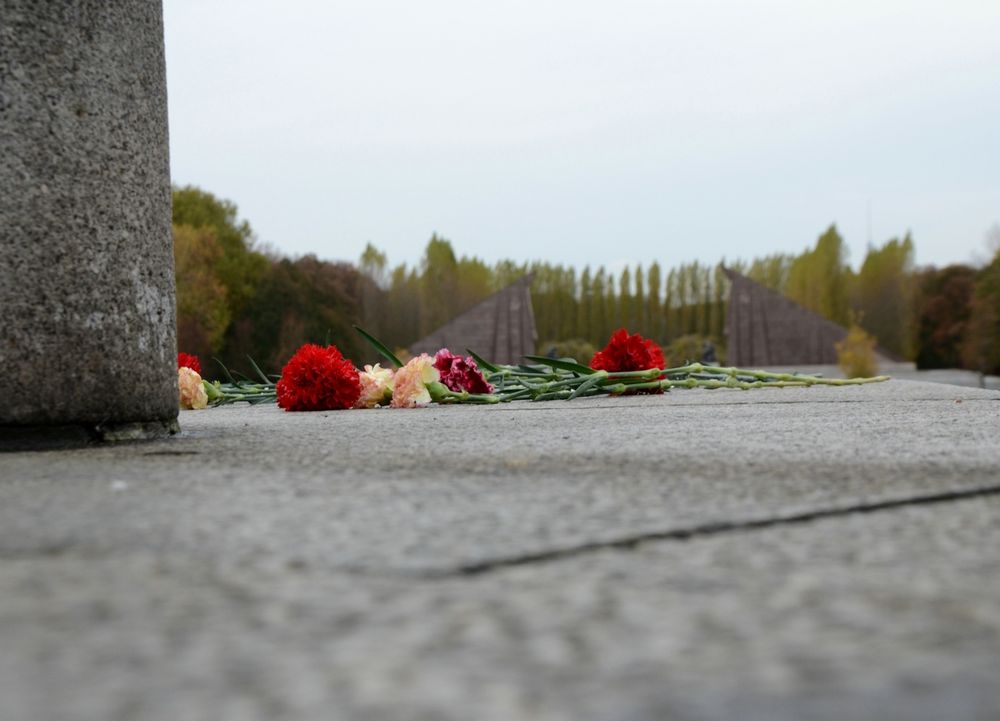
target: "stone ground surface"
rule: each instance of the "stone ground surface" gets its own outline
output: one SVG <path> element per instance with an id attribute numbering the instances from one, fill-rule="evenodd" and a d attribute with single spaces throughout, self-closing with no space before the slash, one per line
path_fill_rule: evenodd
<path id="1" fill-rule="evenodd" d="M 438 407 L 419 410 L 286 414 L 273 407 L 231 407 L 181 414 L 183 434 L 167 442 L 0 455 L 0 718 L 23 721 L 363 719 L 633 721 L 658 719 L 727 720 L 996 719 L 1000 706 L 1000 392 L 894 380 L 876 386 L 752 391 L 675 391 L 670 395 L 491 407 Z"/>

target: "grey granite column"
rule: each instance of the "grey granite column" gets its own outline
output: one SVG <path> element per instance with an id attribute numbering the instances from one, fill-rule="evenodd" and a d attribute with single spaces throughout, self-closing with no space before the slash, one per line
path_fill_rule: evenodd
<path id="1" fill-rule="evenodd" d="M 49 437 L 66 433 L 84 438 L 111 439 L 159 436 L 176 428 L 177 413 L 175 312 L 162 11 L 160 0 L 0 0 L 0 438 Z"/>

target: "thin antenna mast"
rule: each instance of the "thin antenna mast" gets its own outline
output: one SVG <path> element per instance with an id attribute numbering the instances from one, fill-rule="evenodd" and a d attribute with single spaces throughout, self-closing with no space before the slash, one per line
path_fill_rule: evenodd
<path id="1" fill-rule="evenodd" d="M 872 206 L 871 199 L 868 199 L 867 204 L 867 243 L 870 248 L 872 245 Z"/>

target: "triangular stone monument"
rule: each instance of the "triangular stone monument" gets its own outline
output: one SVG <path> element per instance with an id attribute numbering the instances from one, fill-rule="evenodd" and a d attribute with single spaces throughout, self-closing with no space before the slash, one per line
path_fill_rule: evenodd
<path id="1" fill-rule="evenodd" d="M 727 364 L 743 367 L 811 365 L 836 365 L 838 361 L 835 344 L 847 337 L 847 329 L 809 310 L 779 293 L 758 283 L 735 271 L 723 268 L 731 284 L 726 327 L 728 342 Z M 879 363 L 890 363 L 899 360 L 896 356 L 879 347 L 877 353 Z"/>
<path id="2" fill-rule="evenodd" d="M 470 349 L 493 363 L 514 364 L 522 362 L 525 355 L 534 353 L 537 335 L 530 293 L 531 275 L 526 275 L 510 285 L 487 298 L 474 307 L 410 346 L 409 350 L 412 354 L 433 353 L 442 348 L 447 348 L 458 355 Z"/>

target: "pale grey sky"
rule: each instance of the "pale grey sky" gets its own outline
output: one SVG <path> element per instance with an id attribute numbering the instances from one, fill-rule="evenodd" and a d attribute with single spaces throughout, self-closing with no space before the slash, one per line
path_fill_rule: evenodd
<path id="1" fill-rule="evenodd" d="M 967 261 L 982 250 L 986 230 L 1000 218 L 1000 3 L 995 0 L 815 2 L 518 0 L 492 3 L 446 1 L 164 0 L 173 182 L 196 185 L 235 202 L 263 241 L 287 253 L 356 260 L 368 240 L 389 254 L 390 262 L 416 262 L 433 231 L 451 240 L 457 252 L 486 258 L 542 259 L 573 264 L 677 263 L 800 251 L 835 221 L 859 264 L 868 240 L 868 205 L 874 242 L 912 230 L 920 264 Z"/>

